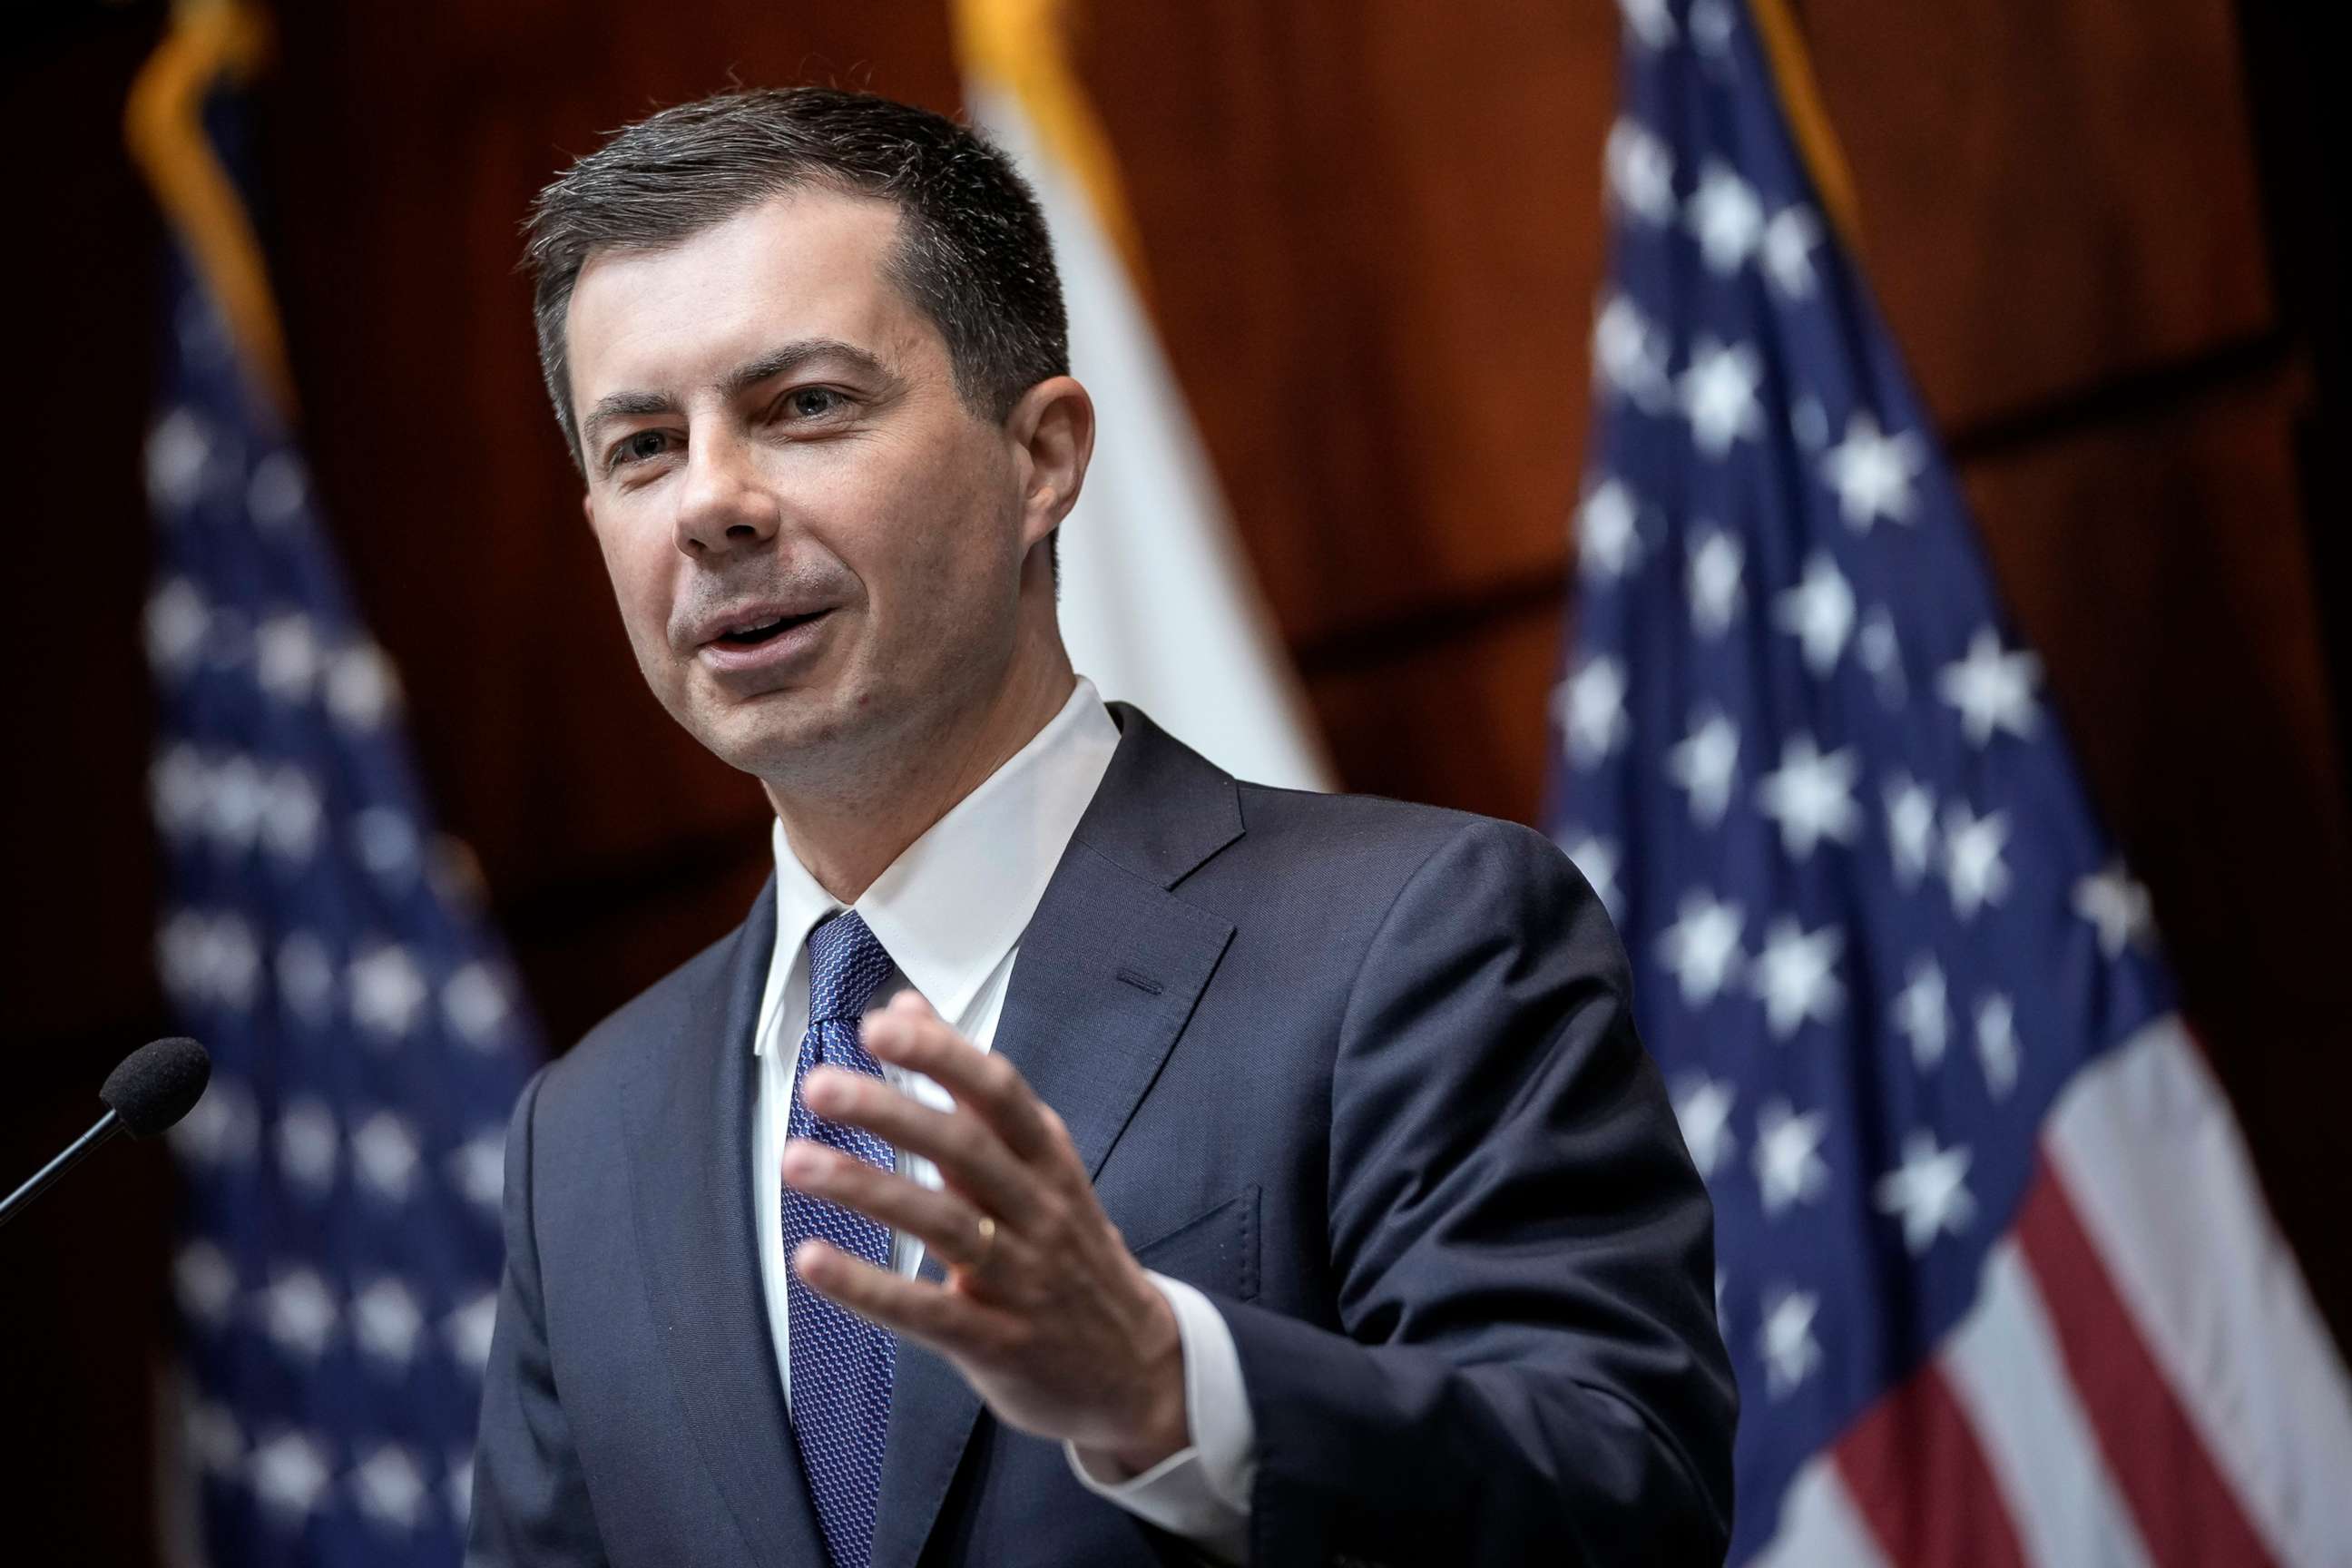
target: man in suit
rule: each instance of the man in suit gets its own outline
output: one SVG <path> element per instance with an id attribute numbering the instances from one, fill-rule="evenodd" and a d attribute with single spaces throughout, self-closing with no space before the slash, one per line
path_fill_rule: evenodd
<path id="1" fill-rule="evenodd" d="M 1629 1016 L 1625 959 L 1595 896 L 1549 843 L 1523 828 L 1433 808 L 1242 784 L 1074 674 L 1055 628 L 1053 538 L 1086 474 L 1093 411 L 1067 366 L 1058 283 L 1034 198 L 985 142 L 925 111 L 859 94 L 801 89 L 728 95 L 665 111 L 622 132 L 542 192 L 530 225 L 541 357 L 630 641 L 656 697 L 717 755 L 758 778 L 775 811 L 775 875 L 740 927 L 610 1018 L 526 1089 L 509 1135 L 508 1255 L 475 1464 L 473 1550 L 481 1563 L 646 1564 L 1709 1563 L 1727 1540 L 1734 1391 L 1711 1309 L 1711 1212 Z"/>

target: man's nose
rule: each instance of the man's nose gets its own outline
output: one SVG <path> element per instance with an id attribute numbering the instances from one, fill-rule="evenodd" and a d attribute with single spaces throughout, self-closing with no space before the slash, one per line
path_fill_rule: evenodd
<path id="1" fill-rule="evenodd" d="M 675 527 L 675 542 L 681 552 L 699 560 L 762 544 L 773 537 L 780 526 L 780 509 L 775 498 L 760 483 L 757 465 L 747 444 L 723 434 L 714 437 L 699 437 L 690 441 Z"/>

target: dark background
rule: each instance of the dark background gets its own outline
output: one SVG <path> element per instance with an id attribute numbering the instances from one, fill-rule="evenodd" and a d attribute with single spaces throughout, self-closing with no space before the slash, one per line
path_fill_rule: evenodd
<path id="1" fill-rule="evenodd" d="M 1977 505 L 1993 561 L 2110 826 L 2152 893 L 2191 1008 L 2338 1342 L 2352 1338 L 2352 1247 L 2343 1221 L 2352 829 L 2341 759 L 2352 667 L 2352 574 L 2344 531 L 2343 198 L 2317 148 L 2343 110 L 2319 95 L 2316 22 L 2269 0 L 1809 0 L 1801 19 L 1860 192 L 1864 260 Z M 1150 297 L 1345 784 L 1528 820 L 1537 809 L 1586 412 L 1586 332 L 1602 253 L 1599 150 L 1612 110 L 1617 13 L 1605 0 L 1211 0 L 1080 6 L 1076 56 L 1115 140 L 1150 261 Z M 534 188 L 618 123 L 724 84 L 828 80 L 959 108 L 944 0 L 809 6 L 770 0 L 315 0 L 281 6 L 278 61 L 258 97 L 257 190 L 320 499 L 372 624 L 405 674 L 415 740 L 446 826 L 474 845 L 543 1019 L 561 1042 L 736 921 L 764 872 L 764 803 L 659 714 L 628 657 L 537 379 L 514 226 Z M 161 5 L 27 6 L 0 39 L 9 159 L 5 577 L 6 928 L 0 960 L 13 1083 L 0 1098 L 0 1184 L 11 1185 L 90 1121 L 106 1068 L 167 1022 L 151 968 L 153 868 L 146 825 L 145 510 L 138 458 L 148 410 L 161 231 L 120 147 L 122 93 L 162 26 Z M 0 1237 L 0 1376 L 12 1546 L 110 1564 L 152 1558 L 152 1373 L 163 1348 L 169 1162 L 158 1147 L 111 1149 Z"/>

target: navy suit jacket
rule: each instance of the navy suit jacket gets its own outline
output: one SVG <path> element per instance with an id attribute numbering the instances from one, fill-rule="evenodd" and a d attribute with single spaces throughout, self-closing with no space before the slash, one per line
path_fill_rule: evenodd
<path id="1" fill-rule="evenodd" d="M 994 1045 L 1065 1119 L 1106 1209 L 1143 1263 L 1207 1291 L 1232 1328 L 1256 1427 L 1252 1552 L 1259 1564 L 1719 1563 L 1730 1521 L 1734 1385 L 1712 1312 L 1711 1210 L 1629 1013 L 1626 961 L 1598 900 L 1552 844 L 1523 827 L 1418 805 L 1243 785 L 1120 704 L 1121 742 L 1024 937 Z M 791 1435 L 761 1290 L 750 1167 L 753 1026 L 774 940 L 772 889 L 740 928 L 619 1011 L 529 1084 L 514 1114 L 506 1157 L 506 1268 L 487 1378 L 474 1481 L 473 1548 L 484 1563 L 822 1567 L 824 1561 Z M 1110 1564 L 1182 1560 L 1183 1546 L 1078 1486 L 1059 1447 L 1001 1426 L 941 1358 L 901 1342 L 881 1489 L 874 1563 Z"/>

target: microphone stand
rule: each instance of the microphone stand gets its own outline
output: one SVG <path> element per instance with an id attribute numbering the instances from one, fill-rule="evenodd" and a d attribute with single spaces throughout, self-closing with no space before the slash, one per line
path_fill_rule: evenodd
<path id="1" fill-rule="evenodd" d="M 117 1111 L 110 1108 L 96 1124 L 4 1200 L 0 1200 L 0 1225 L 4 1225 L 23 1206 L 89 1153 L 123 1128 Z"/>

